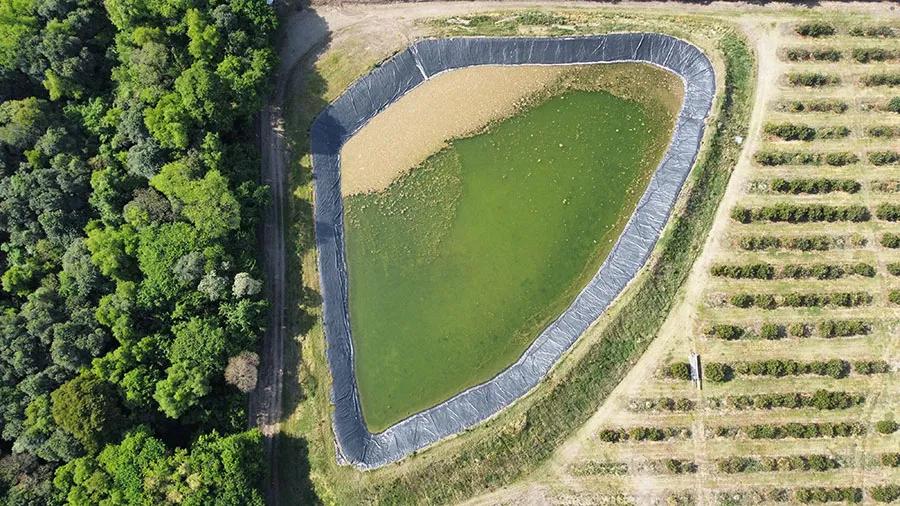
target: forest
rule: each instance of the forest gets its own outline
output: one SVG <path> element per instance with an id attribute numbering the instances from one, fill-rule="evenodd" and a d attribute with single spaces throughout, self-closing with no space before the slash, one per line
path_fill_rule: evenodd
<path id="1" fill-rule="evenodd" d="M 272 40 L 276 25 L 275 13 L 261 0 L 0 0 L 0 319 L 0 505 L 263 505 L 264 466 L 261 433 L 248 429 L 247 394 L 256 385 L 256 349 L 268 317 L 257 253 L 257 232 L 269 192 L 259 181 L 259 151 L 254 141 L 253 117 L 261 107 L 275 63 Z"/>

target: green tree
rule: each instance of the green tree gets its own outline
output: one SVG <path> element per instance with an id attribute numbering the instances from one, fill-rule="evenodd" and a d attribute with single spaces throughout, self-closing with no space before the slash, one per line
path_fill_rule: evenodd
<path id="1" fill-rule="evenodd" d="M 98 452 L 104 444 L 116 437 L 125 418 L 121 410 L 118 397 L 113 387 L 89 372 L 84 372 L 66 383 L 51 394 L 53 418 L 59 426 L 69 431 L 80 441 L 89 452 Z"/>

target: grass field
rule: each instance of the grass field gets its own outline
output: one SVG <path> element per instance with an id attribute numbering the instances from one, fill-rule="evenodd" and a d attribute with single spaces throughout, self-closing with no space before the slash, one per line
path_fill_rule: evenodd
<path id="1" fill-rule="evenodd" d="M 441 402 L 464 389 L 487 380 L 515 361 L 543 328 L 565 308 L 596 271 L 620 233 L 668 145 L 683 86 L 675 75 L 648 65 L 624 64 L 572 68 L 556 91 L 548 91 L 529 108 L 475 136 L 456 140 L 384 191 L 345 197 L 347 250 L 350 279 L 350 313 L 356 356 L 356 370 L 364 416 L 371 431 L 377 432 L 411 414 Z M 656 91 L 642 95 L 632 87 L 627 92 L 638 100 L 625 100 L 607 91 L 583 91 L 586 83 L 617 83 L 611 90 L 636 82 Z"/>
<path id="2" fill-rule="evenodd" d="M 315 317 L 318 310 L 301 295 L 299 279 L 296 300 L 303 301 L 306 312 L 293 315 L 293 327 L 299 339 L 286 351 L 300 366 L 285 370 L 285 409 L 292 413 L 282 426 L 281 503 L 287 504 L 444 504 L 468 499 L 482 492 L 505 487 L 538 470 L 543 477 L 555 451 L 586 422 L 653 341 L 705 241 L 717 207 L 742 147 L 732 141 L 737 135 L 746 138 L 754 85 L 754 56 L 739 30 L 728 22 L 733 13 L 723 12 L 719 18 L 618 7 L 611 9 L 577 9 L 557 11 L 550 19 L 543 13 L 508 11 L 478 15 L 478 26 L 466 26 L 447 18 L 406 25 L 410 33 L 425 35 L 543 35 L 655 30 L 683 38 L 700 46 L 716 65 L 720 89 L 701 156 L 675 212 L 675 219 L 662 238 L 651 263 L 611 309 L 579 342 L 537 390 L 485 424 L 392 466 L 365 473 L 336 464 L 330 422 L 329 383 L 321 328 Z M 365 28 L 341 33 L 320 58 L 297 69 L 297 102 L 289 105 L 288 120 L 296 160 L 294 213 L 297 226 L 292 230 L 301 249 L 294 272 L 303 271 L 303 284 L 315 290 L 314 252 L 309 249 L 308 180 L 308 143 L 304 130 L 325 101 L 333 99 L 351 80 L 400 47 L 396 39 L 372 36 Z M 411 11 L 404 10 L 403 16 L 412 20 Z"/>

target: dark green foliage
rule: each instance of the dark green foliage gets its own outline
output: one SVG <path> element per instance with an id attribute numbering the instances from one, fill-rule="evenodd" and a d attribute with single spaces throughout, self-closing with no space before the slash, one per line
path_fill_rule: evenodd
<path id="1" fill-rule="evenodd" d="M 770 340 L 775 340 L 783 337 L 782 329 L 777 325 L 773 323 L 766 323 L 761 326 L 760 332 L 760 338 Z"/>
<path id="2" fill-rule="evenodd" d="M 800 48 L 789 48 L 784 51 L 784 58 L 792 62 L 816 60 L 817 61 L 829 61 L 833 62 L 840 61 L 842 57 L 841 51 L 834 48 L 818 48 L 814 49 Z"/>
<path id="3" fill-rule="evenodd" d="M 782 139 L 792 141 L 792 140 L 809 141 L 816 139 L 816 129 L 806 125 L 786 123 L 768 123 L 763 127 L 763 132 L 769 135 L 781 138 Z"/>
<path id="4" fill-rule="evenodd" d="M 880 238 L 880 242 L 882 246 L 893 249 L 900 248 L 900 235 L 887 232 L 882 234 Z"/>
<path id="5" fill-rule="evenodd" d="M 892 98 L 884 107 L 884 110 L 891 112 L 900 113 L 900 95 Z"/>
<path id="6" fill-rule="evenodd" d="M 872 126 L 867 129 L 867 134 L 872 137 L 879 138 L 883 138 L 890 139 L 896 136 L 900 136 L 900 128 L 888 126 L 880 125 L 882 126 Z"/>
<path id="7" fill-rule="evenodd" d="M 792 72 L 787 75 L 788 83 L 795 86 L 818 87 L 840 84 L 840 80 L 837 76 L 815 72 Z"/>
<path id="8" fill-rule="evenodd" d="M 128 466 L 98 461 L 133 424 L 143 423 L 163 449 L 184 448 L 217 430 L 226 439 L 246 426 L 246 400 L 221 380 L 227 357 L 254 346 L 265 319 L 265 303 L 249 293 L 233 294 L 230 288 L 238 275 L 259 277 L 254 246 L 266 189 L 258 184 L 259 153 L 252 140 L 254 114 L 260 109 L 275 62 L 271 45 L 277 19 L 262 0 L 171 2 L 12 1 L 0 6 L 0 221 L 2 242 L 0 291 L 0 452 L 12 445 L 21 455 L 37 459 L 22 476 L 39 480 L 17 497 L 0 487 L 0 504 L 160 504 L 168 500 L 160 490 L 118 494 L 112 490 L 137 476 Z M 237 474 L 257 471 L 259 463 L 231 461 L 228 470 L 210 460 L 192 467 L 206 469 L 203 481 L 227 504 L 253 503 L 262 483 L 239 482 Z M 57 502 L 49 499 L 53 469 L 76 458 L 79 483 L 63 479 Z M 178 493 L 208 505 L 216 495 L 209 491 L 187 494 L 184 486 Z M 196 320 L 204 322 L 203 332 L 183 331 Z M 219 291 L 207 278 L 226 281 L 229 290 Z"/>
<path id="9" fill-rule="evenodd" d="M 861 489 L 850 487 L 817 487 L 813 488 L 805 488 L 797 489 L 794 493 L 794 499 L 803 504 L 836 502 L 857 503 L 862 502 L 863 495 Z"/>
<path id="10" fill-rule="evenodd" d="M 887 150 L 883 151 L 875 151 L 868 154 L 869 161 L 874 165 L 880 166 L 894 164 L 900 162 L 900 153 L 894 151 Z"/>
<path id="11" fill-rule="evenodd" d="M 891 303 L 900 305 L 900 290 L 893 290 L 889 292 L 888 299 Z"/>
<path id="12" fill-rule="evenodd" d="M 708 327 L 704 332 L 708 335 L 719 339 L 728 340 L 734 340 L 739 339 L 743 336 L 745 332 L 743 328 L 734 325 L 724 324 L 719 324 Z"/>
<path id="13" fill-rule="evenodd" d="M 892 434 L 898 430 L 898 425 L 896 421 L 890 420 L 881 420 L 876 423 L 876 431 L 881 434 Z"/>
<path id="14" fill-rule="evenodd" d="M 838 468 L 840 464 L 832 457 L 825 455 L 814 454 L 812 455 L 798 455 L 787 457 L 764 457 L 760 459 L 745 457 L 730 457 L 717 460 L 717 470 L 721 473 L 730 474 L 761 471 L 770 472 L 807 471 L 822 472 Z"/>
<path id="15" fill-rule="evenodd" d="M 828 193 L 840 191 L 850 193 L 855 193 L 860 190 L 861 185 L 857 180 L 820 178 L 810 179 L 798 179 L 786 180 L 782 178 L 770 180 L 769 186 L 772 191 L 780 193 L 803 194 L 811 194 Z"/>
<path id="16" fill-rule="evenodd" d="M 713 276 L 726 277 L 736 279 L 772 279 L 775 274 L 775 269 L 772 265 L 764 263 L 754 263 L 756 264 L 736 265 L 731 265 L 717 264 L 711 267 L 710 271 Z"/>
<path id="17" fill-rule="evenodd" d="M 900 263 L 894 262 L 887 264 L 887 269 L 890 274 L 896 276 L 900 276 Z"/>
<path id="18" fill-rule="evenodd" d="M 808 22 L 796 25 L 794 30 L 798 35 L 808 37 L 816 38 L 834 35 L 836 31 L 835 27 L 829 23 L 816 21 L 817 22 Z"/>
<path id="19" fill-rule="evenodd" d="M 876 211 L 876 217 L 879 219 L 889 221 L 896 221 L 900 220 L 900 205 L 887 203 L 882 203 L 877 206 Z"/>
<path id="20" fill-rule="evenodd" d="M 780 203 L 757 208 L 746 208 L 738 206 L 732 209 L 731 218 L 742 223 L 748 223 L 756 221 L 785 222 L 791 223 L 848 221 L 859 222 L 868 221 L 870 217 L 869 211 L 866 207 L 857 205 L 843 206 L 835 206 L 816 204 L 801 204 Z"/>
<path id="21" fill-rule="evenodd" d="M 887 453 L 882 455 L 880 461 L 883 466 L 892 467 L 900 467 L 900 453 Z"/>
<path id="22" fill-rule="evenodd" d="M 847 307 L 853 307 L 870 304 L 873 296 L 864 292 L 840 292 L 823 294 L 809 293 L 790 293 L 777 297 L 771 294 L 735 294 L 729 298 L 729 303 L 735 307 L 746 308 L 755 306 L 764 309 L 774 309 L 778 307 L 820 307 L 829 305 Z M 900 289 L 897 296 L 900 297 Z"/>
<path id="23" fill-rule="evenodd" d="M 628 441 L 660 441 L 672 439 L 682 439 L 690 437 L 691 433 L 690 429 L 686 427 L 676 427 L 670 426 L 662 428 L 637 426 L 628 429 L 614 428 L 610 428 L 602 429 L 599 433 L 599 440 L 610 443 L 614 443 Z"/>
<path id="24" fill-rule="evenodd" d="M 782 439 L 786 438 L 807 439 L 861 436 L 867 433 L 867 425 L 857 422 L 822 422 L 820 423 L 789 423 L 782 425 L 760 424 L 741 427 L 741 431 L 750 439 Z"/>
<path id="25" fill-rule="evenodd" d="M 897 37 L 900 32 L 896 28 L 880 25 L 870 25 L 868 26 L 859 26 L 851 28 L 848 33 L 852 36 L 861 37 L 890 38 Z"/>
<path id="26" fill-rule="evenodd" d="M 861 76 L 860 81 L 862 85 L 870 87 L 877 86 L 888 86 L 892 87 L 900 85 L 900 73 L 880 73 L 878 74 L 870 74 Z"/>
<path id="27" fill-rule="evenodd" d="M 707 381 L 718 382 L 724 382 L 729 380 L 731 376 L 731 372 L 730 367 L 726 364 L 716 362 L 712 362 L 704 365 L 703 370 L 704 377 Z"/>
<path id="28" fill-rule="evenodd" d="M 792 360 L 784 360 L 770 359 L 758 361 L 741 361 L 724 365 L 727 371 L 732 371 L 727 376 L 731 377 L 739 375 L 770 376 L 774 377 L 793 376 L 809 374 L 830 376 L 836 379 L 845 378 L 851 370 L 851 363 L 838 359 L 833 359 L 826 362 L 813 362 L 805 363 Z M 779 330 L 776 326 L 772 326 L 773 335 L 777 338 Z M 765 334 L 765 324 L 760 334 Z"/>
<path id="29" fill-rule="evenodd" d="M 824 320 L 818 324 L 819 336 L 824 338 L 839 337 L 843 337 L 866 334 L 870 332 L 871 328 L 868 322 L 861 320 Z"/>
<path id="30" fill-rule="evenodd" d="M 854 48 L 851 53 L 853 58 L 860 63 L 881 62 L 896 59 L 897 57 L 897 53 L 887 49 L 871 47 L 861 47 L 859 48 Z"/>
<path id="31" fill-rule="evenodd" d="M 741 236 L 738 240 L 738 245 L 743 249 L 753 251 L 774 248 L 790 249 L 804 251 L 824 251 L 830 249 L 834 244 L 834 239 L 829 236 L 821 235 L 782 237 L 767 235 L 761 236 Z"/>
<path id="32" fill-rule="evenodd" d="M 838 391 L 819 390 L 813 393 L 779 393 L 744 395 L 733 395 L 727 397 L 727 403 L 729 407 L 737 410 L 760 409 L 766 410 L 782 408 L 789 409 L 813 408 L 821 410 L 840 410 L 863 404 L 866 398 L 864 395 Z M 745 363 L 735 364 L 735 369 L 740 366 L 743 371 L 749 371 L 749 365 Z"/>
<path id="33" fill-rule="evenodd" d="M 865 375 L 880 374 L 890 372 L 891 367 L 885 360 L 859 360 L 853 362 L 853 369 L 856 373 Z"/>
<path id="34" fill-rule="evenodd" d="M 820 165 L 823 160 L 823 156 L 818 153 L 790 152 L 776 151 L 757 151 L 754 156 L 755 160 L 760 164 L 766 166 L 789 165 Z"/>
<path id="35" fill-rule="evenodd" d="M 677 362 L 671 364 L 666 371 L 665 376 L 671 378 L 681 380 L 690 380 L 690 368 L 688 364 L 684 362 Z"/>
<path id="36" fill-rule="evenodd" d="M 853 164 L 859 162 L 859 157 L 853 153 L 847 152 L 833 152 L 825 154 L 825 163 L 832 166 L 843 166 Z"/>
<path id="37" fill-rule="evenodd" d="M 840 114 L 845 112 L 849 109 L 849 105 L 845 101 L 837 99 L 812 99 L 803 101 L 799 100 L 790 101 L 781 105 L 782 108 L 790 112 L 823 112 Z"/>
<path id="38" fill-rule="evenodd" d="M 874 501 L 886 503 L 894 502 L 900 498 L 900 485 L 890 484 L 892 485 L 883 485 L 875 486 L 869 489 L 869 495 Z"/>

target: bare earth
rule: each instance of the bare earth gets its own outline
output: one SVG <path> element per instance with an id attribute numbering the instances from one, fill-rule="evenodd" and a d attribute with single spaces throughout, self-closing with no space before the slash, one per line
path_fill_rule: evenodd
<path id="1" fill-rule="evenodd" d="M 447 145 L 448 140 L 469 135 L 496 121 L 512 115 L 523 100 L 554 82 L 565 70 L 561 67 L 542 66 L 512 67 L 493 66 L 489 67 L 471 67 L 441 74 L 416 88 L 376 116 L 346 143 L 341 153 L 341 189 L 344 196 L 383 190 L 395 180 Z"/>

